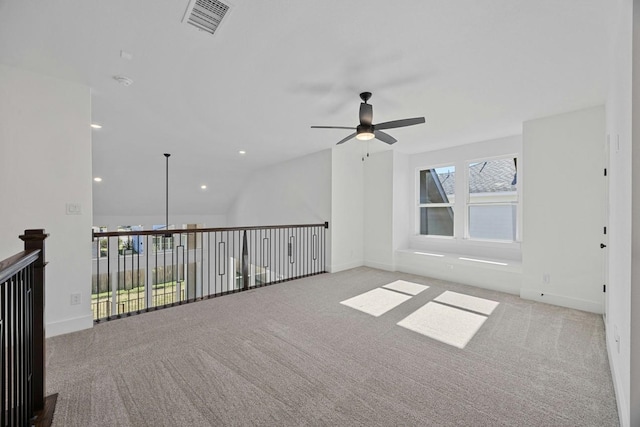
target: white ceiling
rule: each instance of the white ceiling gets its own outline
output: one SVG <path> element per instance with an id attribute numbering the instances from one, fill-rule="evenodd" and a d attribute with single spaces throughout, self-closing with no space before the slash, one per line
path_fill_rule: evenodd
<path id="1" fill-rule="evenodd" d="M 92 119 L 104 128 L 93 132 L 93 171 L 104 180 L 94 184 L 94 214 L 151 214 L 164 212 L 164 152 L 171 153 L 171 212 L 178 214 L 224 214 L 244 179 L 259 168 L 331 147 L 350 131 L 309 129 L 311 125 L 356 126 L 360 91 L 373 91 L 374 123 L 425 115 L 427 124 L 387 132 L 399 140 L 393 149 L 412 153 L 519 133 L 525 120 L 604 103 L 606 90 L 607 24 L 612 2 L 605 0 L 407 0 L 392 2 L 376 0 L 339 1 L 249 0 L 227 1 L 233 7 L 214 37 L 181 22 L 189 0 L 0 0 L 0 62 L 88 85 L 92 88 Z M 129 76 L 135 83 L 126 88 L 111 78 L 119 74 Z M 119 56 L 122 49 L 134 55 L 128 62 Z"/>

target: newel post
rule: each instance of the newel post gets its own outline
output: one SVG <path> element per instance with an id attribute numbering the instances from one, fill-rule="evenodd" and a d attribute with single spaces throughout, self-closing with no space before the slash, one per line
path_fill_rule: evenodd
<path id="1" fill-rule="evenodd" d="M 33 352 L 32 391 L 34 411 L 38 411 L 44 408 L 45 394 L 45 324 L 44 320 L 45 304 L 45 267 L 47 263 L 45 261 L 45 240 L 49 235 L 45 233 L 45 229 L 31 229 L 26 231 L 19 237 L 24 243 L 24 250 L 30 250 L 39 249 L 40 253 L 34 264 L 33 291 Z"/>

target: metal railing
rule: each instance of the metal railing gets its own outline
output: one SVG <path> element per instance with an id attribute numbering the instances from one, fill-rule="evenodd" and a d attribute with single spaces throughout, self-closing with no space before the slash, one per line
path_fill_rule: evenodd
<path id="1" fill-rule="evenodd" d="M 42 230 L 25 230 L 25 234 L 19 237 L 24 241 L 24 251 L 0 262 L 0 342 L 2 346 L 0 357 L 0 374 L 2 387 L 0 391 L 0 426 L 28 426 L 38 422 L 45 405 L 45 358 L 44 308 L 44 240 L 48 235 Z"/>
<path id="2" fill-rule="evenodd" d="M 94 255 L 91 305 L 95 321 L 106 320 L 237 292 L 325 272 L 325 233 L 328 223 L 255 227 L 209 228 L 192 228 L 173 230 L 93 232 Z"/>

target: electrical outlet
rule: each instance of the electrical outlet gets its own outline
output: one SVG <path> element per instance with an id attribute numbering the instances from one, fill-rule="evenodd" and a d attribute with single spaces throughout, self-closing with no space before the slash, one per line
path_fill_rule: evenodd
<path id="1" fill-rule="evenodd" d="M 543 283 L 546 284 L 550 284 L 550 274 L 548 273 L 544 273 L 542 279 Z"/>
<path id="2" fill-rule="evenodd" d="M 77 305 L 81 304 L 81 294 L 79 293 L 72 293 L 71 295 L 70 304 L 73 305 Z"/>

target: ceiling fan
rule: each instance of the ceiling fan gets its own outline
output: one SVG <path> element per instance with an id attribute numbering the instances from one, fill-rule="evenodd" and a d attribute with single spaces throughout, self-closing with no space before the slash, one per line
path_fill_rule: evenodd
<path id="1" fill-rule="evenodd" d="M 363 102 L 360 104 L 359 117 L 360 124 L 356 127 L 328 126 L 311 126 L 311 128 L 332 129 L 347 129 L 356 131 L 338 142 L 338 145 L 343 143 L 353 138 L 361 140 L 369 140 L 375 138 L 387 144 L 393 144 L 398 141 L 388 134 L 380 130 L 385 129 L 389 129 L 410 126 L 425 123 L 425 118 L 421 117 L 397 120 L 375 124 L 372 123 L 372 105 L 367 102 L 372 97 L 372 92 L 364 92 L 359 95 Z"/>

